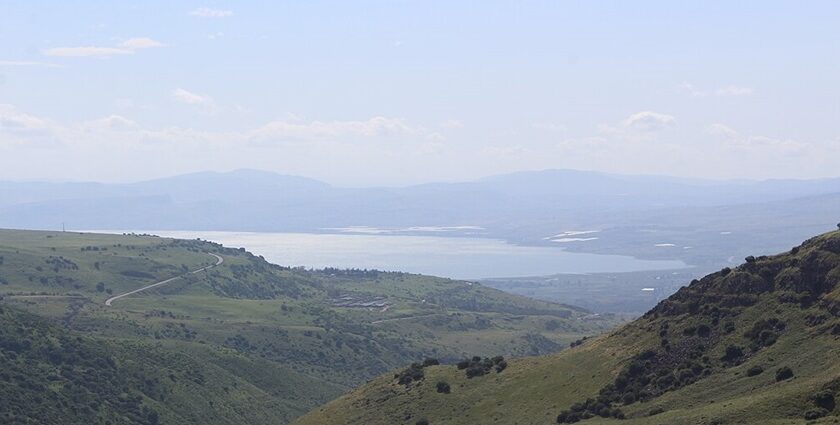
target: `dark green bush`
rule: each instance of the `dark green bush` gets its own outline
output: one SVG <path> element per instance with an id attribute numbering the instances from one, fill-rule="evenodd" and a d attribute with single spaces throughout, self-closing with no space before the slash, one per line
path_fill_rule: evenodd
<path id="1" fill-rule="evenodd" d="M 764 371 L 762 367 L 757 365 L 749 368 L 746 373 L 747 376 L 750 377 L 756 376 L 760 374 Z"/>
<path id="2" fill-rule="evenodd" d="M 809 410 L 805 412 L 804 417 L 807 420 L 813 420 L 821 418 L 825 416 L 829 413 L 826 409 L 820 408 L 815 408 Z"/>
<path id="3" fill-rule="evenodd" d="M 836 405 L 835 401 L 835 397 L 833 393 L 829 390 L 822 390 L 813 395 L 811 399 L 817 407 L 825 409 L 829 411 L 833 411 Z"/>
<path id="4" fill-rule="evenodd" d="M 776 372 L 776 376 L 775 374 L 776 380 L 777 382 L 789 379 L 793 377 L 794 375 L 793 370 L 786 366 L 781 368 L 779 368 Z"/>
<path id="5" fill-rule="evenodd" d="M 440 363 L 438 359 L 432 358 L 429 358 L 425 359 L 422 366 L 425 367 L 433 366 L 435 365 L 439 365 Z"/>
<path id="6" fill-rule="evenodd" d="M 451 392 L 451 388 L 449 384 L 443 381 L 441 381 L 436 384 L 436 389 L 438 393 L 448 394 Z"/>
<path id="7" fill-rule="evenodd" d="M 743 357 L 744 353 L 742 348 L 738 346 L 734 345 L 730 345 L 726 348 L 725 353 L 721 358 L 722 361 L 729 362 L 733 362 Z"/>

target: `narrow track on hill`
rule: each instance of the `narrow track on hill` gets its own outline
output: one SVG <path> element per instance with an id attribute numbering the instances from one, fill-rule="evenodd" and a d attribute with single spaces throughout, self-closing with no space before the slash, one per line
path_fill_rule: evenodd
<path id="1" fill-rule="evenodd" d="M 105 306 L 111 306 L 112 302 L 124 297 L 131 295 L 156 287 L 161 286 L 183 277 L 189 274 L 195 274 L 212 268 L 220 265 L 224 262 L 224 258 L 216 254 L 210 253 L 206 253 L 214 257 L 218 260 L 215 264 L 208 266 L 174 277 L 142 287 L 138 289 L 108 298 L 105 302 Z"/>

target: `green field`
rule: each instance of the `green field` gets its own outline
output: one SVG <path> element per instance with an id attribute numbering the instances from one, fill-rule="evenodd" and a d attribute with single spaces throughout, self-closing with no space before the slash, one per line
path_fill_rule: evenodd
<path id="1" fill-rule="evenodd" d="M 0 409 L 2 423 L 226 423 L 282 424 L 378 375 L 428 357 L 447 363 L 472 355 L 511 357 L 555 353 L 581 337 L 599 334 L 614 327 L 619 320 L 608 315 L 594 316 L 579 308 L 512 295 L 477 284 L 411 274 L 356 270 L 301 270 L 273 265 L 245 251 L 198 240 L 176 240 L 143 235 L 116 235 L 0 230 L 0 293 L 8 338 L 33 341 L 27 348 L 9 344 L 0 353 L 3 369 L 22 371 L 0 381 L 7 409 Z M 42 347 L 61 352 L 62 338 L 81 341 L 79 350 L 109 365 L 109 373 L 125 377 L 124 382 L 108 378 L 94 379 L 96 368 L 68 358 L 54 364 Z M 167 284 L 105 304 L 110 297 L 178 276 Z M 74 385 L 88 385 L 89 400 L 73 398 Z M 210 252 L 225 258 L 221 265 L 196 273 L 189 272 L 217 263 Z M 28 378 L 24 364 L 33 364 L 37 373 Z M 92 385 L 104 379 L 110 384 Z"/>
<path id="2" fill-rule="evenodd" d="M 465 371 L 453 366 L 424 367 L 424 377 L 407 384 L 397 382 L 393 375 L 385 375 L 306 415 L 297 422 L 302 425 L 347 424 L 545 424 L 556 423 L 699 424 L 787 424 L 840 422 L 840 269 L 840 231 L 815 238 L 787 253 L 771 257 L 748 258 L 746 264 L 709 275 L 684 287 L 638 320 L 558 354 L 513 360 L 501 371 L 468 378 Z M 450 392 L 437 391 L 442 382 Z"/>

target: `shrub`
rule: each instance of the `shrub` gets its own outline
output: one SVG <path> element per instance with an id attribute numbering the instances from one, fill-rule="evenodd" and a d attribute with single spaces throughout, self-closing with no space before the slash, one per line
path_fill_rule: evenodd
<path id="1" fill-rule="evenodd" d="M 836 404 L 834 395 L 831 391 L 827 390 L 823 390 L 818 392 L 811 397 L 811 399 L 817 407 L 825 409 L 829 411 L 833 411 Z"/>
<path id="2" fill-rule="evenodd" d="M 436 384 L 436 389 L 438 393 L 448 394 L 451 392 L 451 388 L 449 384 L 443 381 L 441 381 Z"/>
<path id="3" fill-rule="evenodd" d="M 728 362 L 732 362 L 739 359 L 744 356 L 743 350 L 741 347 L 733 345 L 729 345 L 726 349 L 724 356 L 721 357 L 721 360 Z"/>
<path id="4" fill-rule="evenodd" d="M 438 365 L 440 364 L 439 360 L 434 358 L 426 358 L 423 363 L 423 367 L 427 367 L 431 366 Z"/>
<path id="5" fill-rule="evenodd" d="M 776 372 L 776 380 L 777 382 L 789 379 L 793 377 L 794 375 L 793 371 L 788 367 L 786 365 L 785 367 L 779 368 Z"/>
<path id="6" fill-rule="evenodd" d="M 804 417 L 807 420 L 813 420 L 818 419 L 827 415 L 828 413 L 829 412 L 825 409 L 821 408 L 814 408 L 816 409 L 811 409 L 805 412 Z"/>
<path id="7" fill-rule="evenodd" d="M 426 419 L 421 419 L 417 421 L 416 421 L 415 425 L 429 425 L 429 421 Z"/>
<path id="8" fill-rule="evenodd" d="M 413 363 L 412 365 L 395 376 L 399 383 L 408 386 L 413 382 L 423 380 L 425 376 L 422 367 L 419 363 Z"/>
<path id="9" fill-rule="evenodd" d="M 760 374 L 764 371 L 762 367 L 757 365 L 749 368 L 746 373 L 747 376 L 750 377 L 756 376 Z"/>
<path id="10" fill-rule="evenodd" d="M 650 410 L 648 416 L 654 416 L 659 414 L 664 413 L 664 409 L 660 407 L 657 407 Z"/>

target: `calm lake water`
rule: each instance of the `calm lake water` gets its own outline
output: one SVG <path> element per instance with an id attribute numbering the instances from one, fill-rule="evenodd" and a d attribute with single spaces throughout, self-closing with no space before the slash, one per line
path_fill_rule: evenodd
<path id="1" fill-rule="evenodd" d="M 189 239 L 199 238 L 217 242 L 229 247 L 243 247 L 257 255 L 261 255 L 271 262 L 285 266 L 359 268 L 412 272 L 461 279 L 532 276 L 567 273 L 617 272 L 673 269 L 687 267 L 682 261 L 648 261 L 625 256 L 573 253 L 552 247 L 529 247 L 513 245 L 500 240 L 458 237 L 284 233 L 265 233 L 198 231 L 140 231 L 136 233 L 150 233 L 162 236 Z"/>

